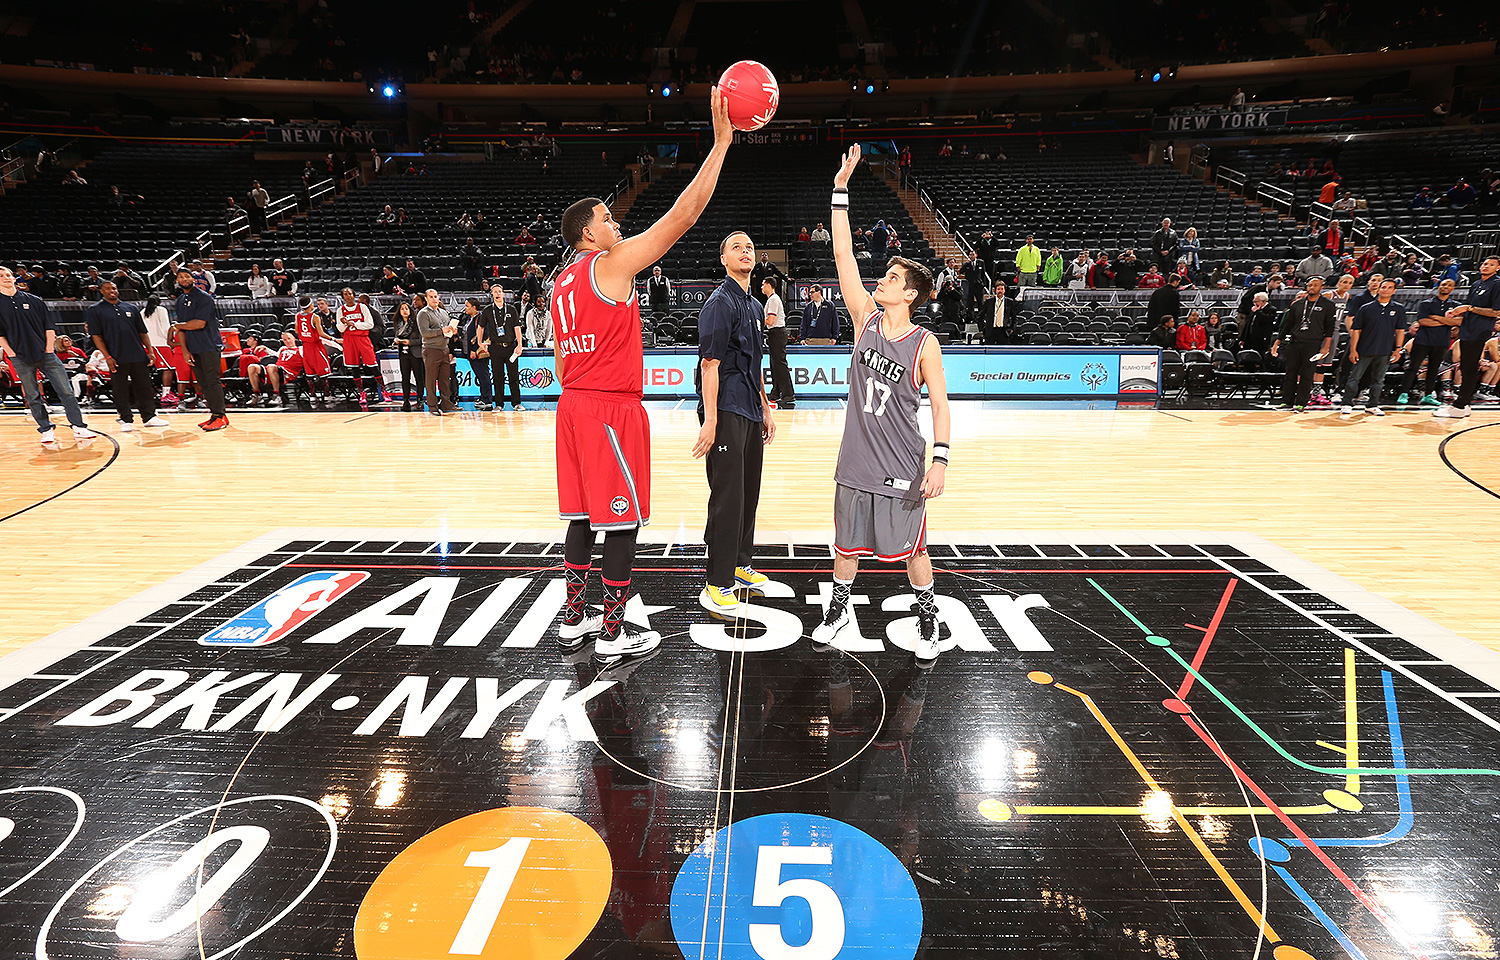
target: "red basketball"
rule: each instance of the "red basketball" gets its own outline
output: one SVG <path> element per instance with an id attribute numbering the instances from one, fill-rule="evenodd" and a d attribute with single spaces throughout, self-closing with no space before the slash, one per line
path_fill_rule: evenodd
<path id="1" fill-rule="evenodd" d="M 719 81 L 719 90 L 727 97 L 730 122 L 736 130 L 753 131 L 762 127 L 773 118 L 779 102 L 779 86 L 773 74 L 760 62 L 744 60 L 733 64 L 725 70 Z"/>

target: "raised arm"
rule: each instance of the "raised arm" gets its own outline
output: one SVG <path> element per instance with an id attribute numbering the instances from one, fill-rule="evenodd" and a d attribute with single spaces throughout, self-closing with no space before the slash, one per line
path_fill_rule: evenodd
<path id="1" fill-rule="evenodd" d="M 857 330 L 877 308 L 872 297 L 863 285 L 854 253 L 848 213 L 848 181 L 860 161 L 861 149 L 857 142 L 847 152 L 834 179 L 835 200 L 842 198 L 842 204 L 835 203 L 831 215 L 831 223 L 834 255 L 842 299 Z"/>
<path id="2" fill-rule="evenodd" d="M 733 138 L 733 129 L 728 119 L 727 100 L 715 84 L 711 92 L 714 141 L 713 147 L 701 163 L 695 176 L 668 211 L 646 231 L 617 243 L 607 253 L 596 260 L 595 272 L 606 294 L 624 291 L 615 299 L 626 300 L 637 275 L 662 258 L 670 249 L 696 222 L 711 199 L 726 155 Z"/>

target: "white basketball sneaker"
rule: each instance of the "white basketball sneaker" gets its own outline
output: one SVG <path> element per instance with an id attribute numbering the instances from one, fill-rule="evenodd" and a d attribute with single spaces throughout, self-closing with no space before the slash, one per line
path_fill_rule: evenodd
<path id="1" fill-rule="evenodd" d="M 836 608 L 831 602 L 823 620 L 813 631 L 812 640 L 815 645 L 826 646 L 831 644 L 842 630 L 852 622 L 851 604 L 846 602 Z"/>
<path id="2" fill-rule="evenodd" d="M 641 630 L 628 623 L 622 623 L 616 637 L 611 638 L 601 635 L 595 645 L 594 663 L 601 668 L 616 667 L 628 661 L 643 660 L 656 655 L 659 651 L 662 640 L 660 633 L 652 630 Z"/>

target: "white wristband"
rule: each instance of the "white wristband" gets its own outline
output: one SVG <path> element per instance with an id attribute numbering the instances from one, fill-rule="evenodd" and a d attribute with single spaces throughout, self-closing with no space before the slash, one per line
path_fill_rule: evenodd
<path id="1" fill-rule="evenodd" d="M 831 198 L 831 204 L 836 209 L 847 209 L 849 204 L 849 196 L 847 190 L 842 190 L 835 188 Z"/>
<path id="2" fill-rule="evenodd" d="M 946 466 L 949 461 L 949 445 L 945 443 L 935 443 L 933 451 L 933 462 L 941 462 Z"/>

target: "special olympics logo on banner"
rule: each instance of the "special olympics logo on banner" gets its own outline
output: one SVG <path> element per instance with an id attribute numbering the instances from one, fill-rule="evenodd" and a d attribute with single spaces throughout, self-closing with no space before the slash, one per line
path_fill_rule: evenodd
<path id="1" fill-rule="evenodd" d="M 1080 374 L 1080 378 L 1090 391 L 1096 391 L 1108 381 L 1108 372 L 1102 363 L 1090 363 L 1085 365 Z"/>
<path id="2" fill-rule="evenodd" d="M 521 370 L 521 379 L 524 384 L 535 389 L 544 389 L 552 385 L 555 379 L 552 370 L 544 368 L 526 368 Z"/>

